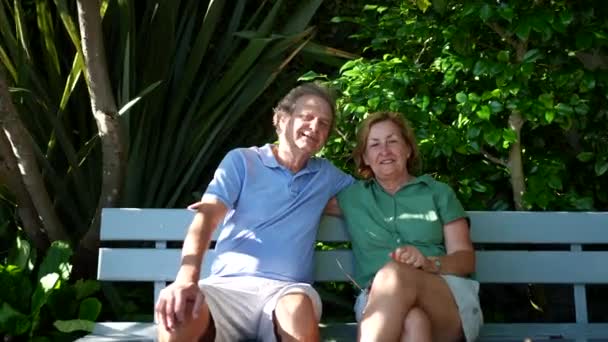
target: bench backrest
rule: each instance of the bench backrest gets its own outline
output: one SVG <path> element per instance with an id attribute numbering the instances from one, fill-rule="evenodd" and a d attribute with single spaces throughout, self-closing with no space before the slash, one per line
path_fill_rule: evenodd
<path id="1" fill-rule="evenodd" d="M 605 265 L 608 258 L 608 250 L 589 250 L 585 246 L 608 244 L 608 212 L 486 212 L 470 211 L 471 235 L 477 251 L 476 279 L 483 283 L 502 283 L 575 284 L 576 319 L 586 320 L 586 305 L 584 284 L 608 284 L 608 270 Z M 147 247 L 104 247 L 100 249 L 98 279 L 110 281 L 155 281 L 155 298 L 161 288 L 175 277 L 180 260 L 180 248 L 167 248 L 167 242 L 183 240 L 194 213 L 184 209 L 104 209 L 102 213 L 101 246 L 107 246 L 117 241 L 132 241 L 141 246 L 141 242 L 148 242 Z M 348 281 L 346 274 L 353 274 L 352 252 L 348 249 L 327 251 L 315 251 L 316 263 L 315 280 L 320 281 Z M 342 219 L 325 215 L 321 221 L 317 240 L 324 242 L 344 242 L 349 241 Z M 214 255 L 211 249 L 205 256 L 202 276 L 208 275 Z"/>

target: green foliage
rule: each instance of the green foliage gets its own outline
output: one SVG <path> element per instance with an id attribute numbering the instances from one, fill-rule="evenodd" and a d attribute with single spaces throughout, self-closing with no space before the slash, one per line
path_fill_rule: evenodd
<path id="1" fill-rule="evenodd" d="M 513 207 L 508 162 L 514 142 L 521 142 L 526 191 L 524 198 L 525 208 L 540 210 L 591 210 L 608 208 L 606 173 L 608 169 L 608 116 L 607 107 L 608 71 L 608 25 L 603 19 L 606 13 L 600 2 L 589 1 L 584 4 L 561 1 L 542 3 L 519 1 L 504 2 L 478 1 L 446 5 L 448 1 L 432 1 L 430 8 L 419 2 L 386 1 L 381 5 L 367 4 L 359 16 L 335 21 L 358 23 L 359 29 L 353 38 L 365 43 L 367 57 L 348 62 L 342 66 L 339 77 L 329 81 L 342 92 L 336 138 L 330 140 L 323 153 L 343 168 L 351 170 L 350 152 L 355 140 L 355 128 L 369 112 L 387 110 L 403 112 L 415 127 L 424 161 L 424 170 L 455 186 L 468 209 L 505 209 Z M 520 114 L 523 121 L 520 141 L 511 120 Z"/>
<path id="2" fill-rule="evenodd" d="M 316 30 L 308 24 L 323 1 L 317 0 L 303 2 L 275 1 L 105 1 L 100 3 L 104 37 L 88 37 L 104 41 L 111 85 L 117 102 L 121 131 L 127 144 L 128 158 L 116 163 L 126 163 L 126 174 L 118 205 L 133 207 L 167 207 L 182 206 L 195 200 L 226 150 L 236 146 L 262 142 L 272 135 L 270 108 L 290 85 L 284 84 L 282 89 L 273 83 L 300 51 L 319 60 L 330 59 L 334 62 L 344 57 L 340 51 L 311 43 Z M 33 147 L 52 207 L 70 237 L 71 245 L 76 246 L 88 229 L 97 222 L 95 215 L 99 200 L 103 167 L 99 137 L 88 94 L 75 1 L 0 1 L 0 69 L 5 70 L 10 93 L 19 115 L 33 141 Z M 103 289 L 116 313 L 129 307 L 111 287 Z M 66 331 L 87 324 L 70 318 L 55 326 Z M 17 254 L 33 250 L 23 237 Z M 35 293 L 39 304 L 47 300 L 45 291 L 41 290 Z M 76 271 L 92 269 L 97 265 L 89 264 Z M 55 279 L 51 276 L 44 281 L 51 284 Z M 62 272 L 69 272 L 69 265 L 65 264 Z M 29 197 L 45 195 L 33 192 Z M 260 120 L 270 128 L 265 130 Z M 23 266 L 23 260 L 14 262 Z"/>
<path id="3" fill-rule="evenodd" d="M 171 1 L 102 1 L 103 24 L 110 76 L 118 104 L 122 128 L 128 142 L 127 174 L 120 202 L 121 206 L 148 207 L 166 207 L 181 206 L 196 199 L 192 192 L 201 188 L 227 149 L 260 138 L 249 132 L 258 125 L 258 119 L 271 111 L 249 110 L 298 52 L 307 51 L 309 55 L 326 56 L 337 52 L 309 43 L 315 30 L 307 25 L 322 1 L 317 0 L 304 2 L 287 8 L 283 1 L 254 3 L 241 0 L 233 2 L 213 1 L 177 2 Z M 75 2 L 62 1 L 10 2 L 0 2 L 0 63 L 6 71 L 11 93 L 20 115 L 33 139 L 35 152 L 50 196 L 62 224 L 75 244 L 88 229 L 98 203 L 101 183 L 101 151 L 83 74 L 83 64 Z M 281 93 L 264 94 L 275 100 Z M 289 21 L 279 15 L 289 10 Z"/>
<path id="4" fill-rule="evenodd" d="M 287 10 L 282 1 L 254 3 L 242 0 L 234 2 L 200 1 L 181 3 L 169 2 L 110 2 L 104 22 L 106 32 L 116 48 L 109 65 L 119 66 L 111 70 L 112 83 L 116 85 L 117 97 L 121 107 L 130 100 L 137 91 L 157 82 L 159 86 L 137 104 L 121 115 L 129 136 L 130 148 L 126 180 L 120 206 L 155 207 L 172 207 L 193 201 L 192 190 L 198 190 L 211 173 L 225 150 L 248 141 L 250 127 L 265 113 L 248 109 L 264 92 L 300 49 L 304 49 L 314 30 L 306 26 L 322 1 L 307 1 L 289 9 L 289 21 L 284 21 L 279 14 Z M 119 30 L 114 27 L 115 22 L 123 23 Z"/>
<path id="5" fill-rule="evenodd" d="M 42 262 L 33 270 L 8 263 L 0 265 L 0 281 L 3 285 L 3 290 L 0 296 L 0 332 L 6 336 L 26 338 L 30 340 L 38 340 L 46 336 L 51 340 L 71 340 L 83 331 L 91 331 L 101 310 L 101 304 L 98 299 L 90 297 L 99 290 L 99 284 L 94 280 L 84 281 L 80 280 L 75 283 L 69 283 L 69 278 L 71 271 L 69 260 L 72 254 L 70 247 L 64 242 L 56 241 L 51 246 Z M 15 243 L 14 249 L 23 249 L 18 246 L 24 242 L 18 239 Z M 27 260 L 26 265 L 32 263 L 29 254 L 21 256 Z"/>
<path id="6" fill-rule="evenodd" d="M 69 14 L 75 12 L 75 3 L 69 4 L 65 1 L 56 1 L 55 7 L 47 1 L 25 2 L 13 2 L 1 1 L 0 6 L 0 63 L 7 79 L 12 99 L 33 142 L 33 148 L 55 209 L 65 227 L 75 240 L 86 230 L 94 212 L 98 194 L 99 178 L 96 174 L 100 167 L 96 142 L 96 128 L 90 112 L 90 105 L 85 84 L 81 81 L 82 69 L 82 55 L 80 51 L 76 17 Z M 41 192 L 34 196 L 46 196 Z"/>

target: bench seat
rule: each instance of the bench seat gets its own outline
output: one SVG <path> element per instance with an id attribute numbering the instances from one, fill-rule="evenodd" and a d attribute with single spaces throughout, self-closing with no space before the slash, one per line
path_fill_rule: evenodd
<path id="1" fill-rule="evenodd" d="M 471 211 L 471 237 L 476 246 L 477 265 L 475 277 L 482 284 L 564 284 L 572 286 L 574 302 L 574 322 L 562 323 L 486 323 L 482 329 L 480 341 L 523 341 L 526 337 L 535 340 L 608 341 L 608 323 L 589 323 L 585 285 L 593 284 L 608 284 L 606 265 L 608 258 L 608 212 L 491 212 Z M 103 209 L 101 234 L 102 246 L 99 257 L 98 279 L 104 281 L 145 281 L 154 283 L 154 299 L 167 283 L 173 280 L 179 264 L 180 248 L 167 248 L 168 242 L 182 241 L 193 216 L 192 212 L 182 209 Z M 93 333 L 79 341 L 153 341 L 155 328 L 153 323 L 133 322 L 106 322 L 97 324 Z M 348 248 L 328 251 L 316 251 L 316 282 L 349 281 L 345 273 L 352 274 L 352 253 Z M 335 217 L 325 216 L 321 221 L 317 240 L 326 243 L 349 242 L 343 220 Z M 356 325 L 352 323 L 321 324 L 323 341 L 355 341 Z M 208 275 L 214 254 L 212 249 L 205 256 L 202 276 Z M 143 248 L 134 246 L 142 242 L 154 243 Z M 126 242 L 134 242 L 135 245 L 124 247 Z M 118 240 L 121 246 L 109 246 Z"/>
<path id="2" fill-rule="evenodd" d="M 592 324 L 580 325 L 568 323 L 560 324 L 524 323 L 494 324 L 490 323 L 483 326 L 480 342 L 498 341 L 503 342 L 514 341 L 520 342 L 529 337 L 534 341 L 546 340 L 555 341 L 577 341 L 576 336 L 582 335 L 587 336 L 589 341 L 607 341 L 606 333 L 608 328 L 605 324 Z M 154 341 L 157 326 L 153 323 L 133 322 L 104 322 L 97 324 L 93 333 L 79 340 L 85 342 Z M 340 342 L 355 341 L 356 335 L 356 325 L 352 323 L 335 323 L 331 324 L 321 324 L 321 333 L 325 342 Z"/>

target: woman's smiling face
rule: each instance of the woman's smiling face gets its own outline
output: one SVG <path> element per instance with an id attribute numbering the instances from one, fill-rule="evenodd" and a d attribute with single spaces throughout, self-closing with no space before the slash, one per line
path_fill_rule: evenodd
<path id="1" fill-rule="evenodd" d="M 385 120 L 372 125 L 366 143 L 366 148 L 363 157 L 364 162 L 373 170 L 374 177 L 388 180 L 401 178 L 405 174 L 407 174 L 407 161 L 412 151 L 405 141 L 398 126 L 390 120 Z"/>

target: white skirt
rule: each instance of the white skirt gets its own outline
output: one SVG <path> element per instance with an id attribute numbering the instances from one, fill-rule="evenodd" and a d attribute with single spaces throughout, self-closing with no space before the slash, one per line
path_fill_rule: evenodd
<path id="1" fill-rule="evenodd" d="M 441 275 L 450 289 L 459 310 L 462 327 L 467 342 L 475 341 L 479 334 L 480 329 L 483 324 L 483 315 L 480 306 L 478 293 L 479 289 L 479 282 L 471 279 L 450 275 Z M 367 289 L 358 294 L 354 307 L 355 315 L 358 323 L 360 321 L 367 303 L 368 291 Z"/>

